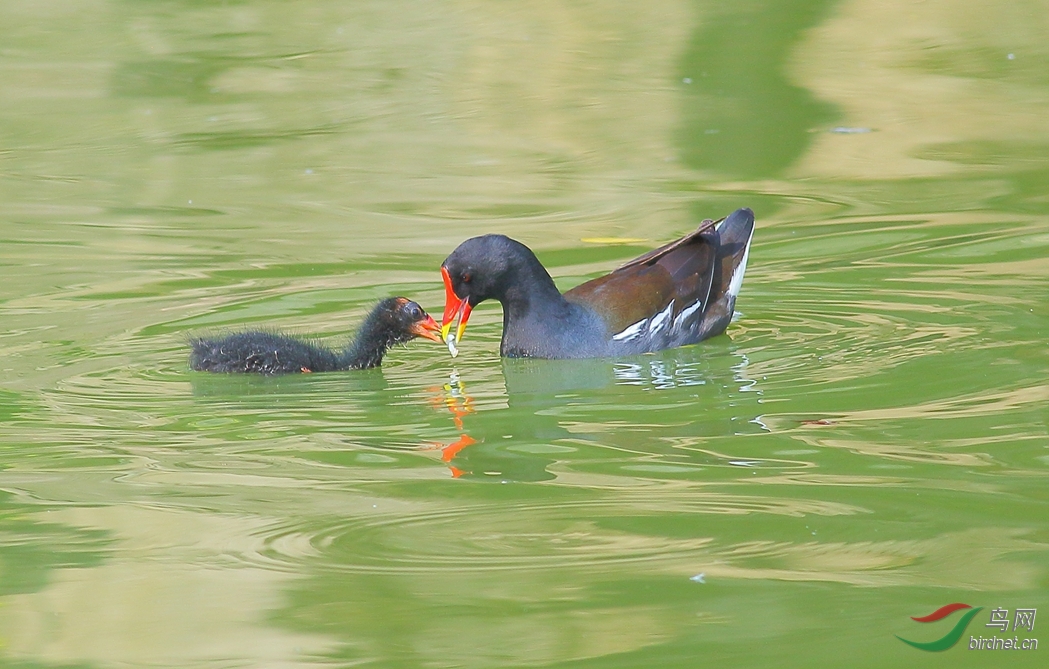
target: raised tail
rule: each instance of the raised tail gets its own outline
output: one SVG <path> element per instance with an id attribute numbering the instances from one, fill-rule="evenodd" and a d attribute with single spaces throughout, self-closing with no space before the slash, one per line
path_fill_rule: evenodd
<path id="1" fill-rule="evenodd" d="M 754 213 L 748 208 L 742 208 L 735 211 L 724 220 L 717 229 L 719 237 L 719 247 L 717 255 L 720 262 L 725 294 L 729 296 L 733 305 L 742 285 L 754 229 Z"/>
<path id="2" fill-rule="evenodd" d="M 749 208 L 741 208 L 729 215 L 716 229 L 717 249 L 714 283 L 712 287 L 709 306 L 705 311 L 694 341 L 698 341 L 720 334 L 725 331 L 732 318 L 736 300 L 742 285 L 754 229 L 754 214 Z"/>

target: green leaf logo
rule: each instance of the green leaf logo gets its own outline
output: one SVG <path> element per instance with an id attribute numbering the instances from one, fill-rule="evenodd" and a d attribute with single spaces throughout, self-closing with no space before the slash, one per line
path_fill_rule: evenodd
<path id="1" fill-rule="evenodd" d="M 947 617 L 956 611 L 966 609 L 970 609 L 946 635 L 937 640 L 929 642 L 920 642 L 912 641 L 896 635 L 896 637 L 905 643 L 918 649 L 931 652 L 945 651 L 955 645 L 964 633 L 968 625 L 975 616 L 983 607 L 972 608 L 970 605 L 962 603 L 953 603 L 942 607 L 929 615 L 921 617 L 911 617 L 915 621 L 924 623 L 937 621 Z"/>

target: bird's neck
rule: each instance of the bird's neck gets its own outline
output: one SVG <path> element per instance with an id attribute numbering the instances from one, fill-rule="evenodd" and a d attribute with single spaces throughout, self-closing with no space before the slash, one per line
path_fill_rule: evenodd
<path id="1" fill-rule="evenodd" d="M 504 312 L 504 326 L 513 322 L 533 320 L 561 311 L 568 306 L 549 273 L 534 255 L 530 255 L 517 269 L 512 280 L 507 282 L 506 288 L 498 298 L 502 304 Z"/>
<path id="2" fill-rule="evenodd" d="M 374 342 L 364 341 L 359 336 L 342 353 L 340 357 L 340 369 L 366 369 L 380 366 L 388 347 L 384 345 L 378 345 Z"/>
<path id="3" fill-rule="evenodd" d="M 376 309 L 367 317 L 360 327 L 354 339 L 346 349 L 340 354 L 340 364 L 345 369 L 365 369 L 380 366 L 386 352 L 396 343 L 393 336 L 382 326 Z"/>
<path id="4" fill-rule="evenodd" d="M 577 307 L 565 300 L 547 271 L 536 260 L 534 265 L 529 265 L 518 273 L 499 300 L 503 308 L 503 332 L 501 346 L 501 354 L 508 357 L 551 357 L 578 319 Z"/>

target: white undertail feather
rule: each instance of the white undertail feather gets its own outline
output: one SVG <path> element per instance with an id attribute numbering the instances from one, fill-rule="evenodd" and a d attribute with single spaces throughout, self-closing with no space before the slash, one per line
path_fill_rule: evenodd
<path id="1" fill-rule="evenodd" d="M 746 247 L 742 258 L 739 264 L 735 269 L 732 275 L 727 292 L 732 298 L 737 297 L 742 286 L 743 281 L 750 249 L 751 237 L 747 241 Z"/>

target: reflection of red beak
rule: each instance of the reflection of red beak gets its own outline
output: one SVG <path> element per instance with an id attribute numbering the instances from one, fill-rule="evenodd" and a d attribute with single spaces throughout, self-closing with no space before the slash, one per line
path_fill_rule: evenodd
<path id="1" fill-rule="evenodd" d="M 472 309 L 468 299 L 461 299 L 455 294 L 450 276 L 446 268 L 442 266 L 441 271 L 446 290 L 446 298 L 441 330 L 442 338 L 447 341 L 452 322 L 458 317 L 458 324 L 455 336 L 455 341 L 460 342 Z"/>
<path id="2" fill-rule="evenodd" d="M 430 315 L 426 315 L 425 319 L 416 322 L 411 325 L 409 331 L 416 336 L 425 338 L 437 342 L 442 342 L 441 329 Z"/>
<path id="3" fill-rule="evenodd" d="M 442 448 L 442 461 L 446 463 L 452 461 L 459 452 L 468 446 L 477 443 L 475 439 L 466 434 L 462 434 L 458 440 Z"/>

